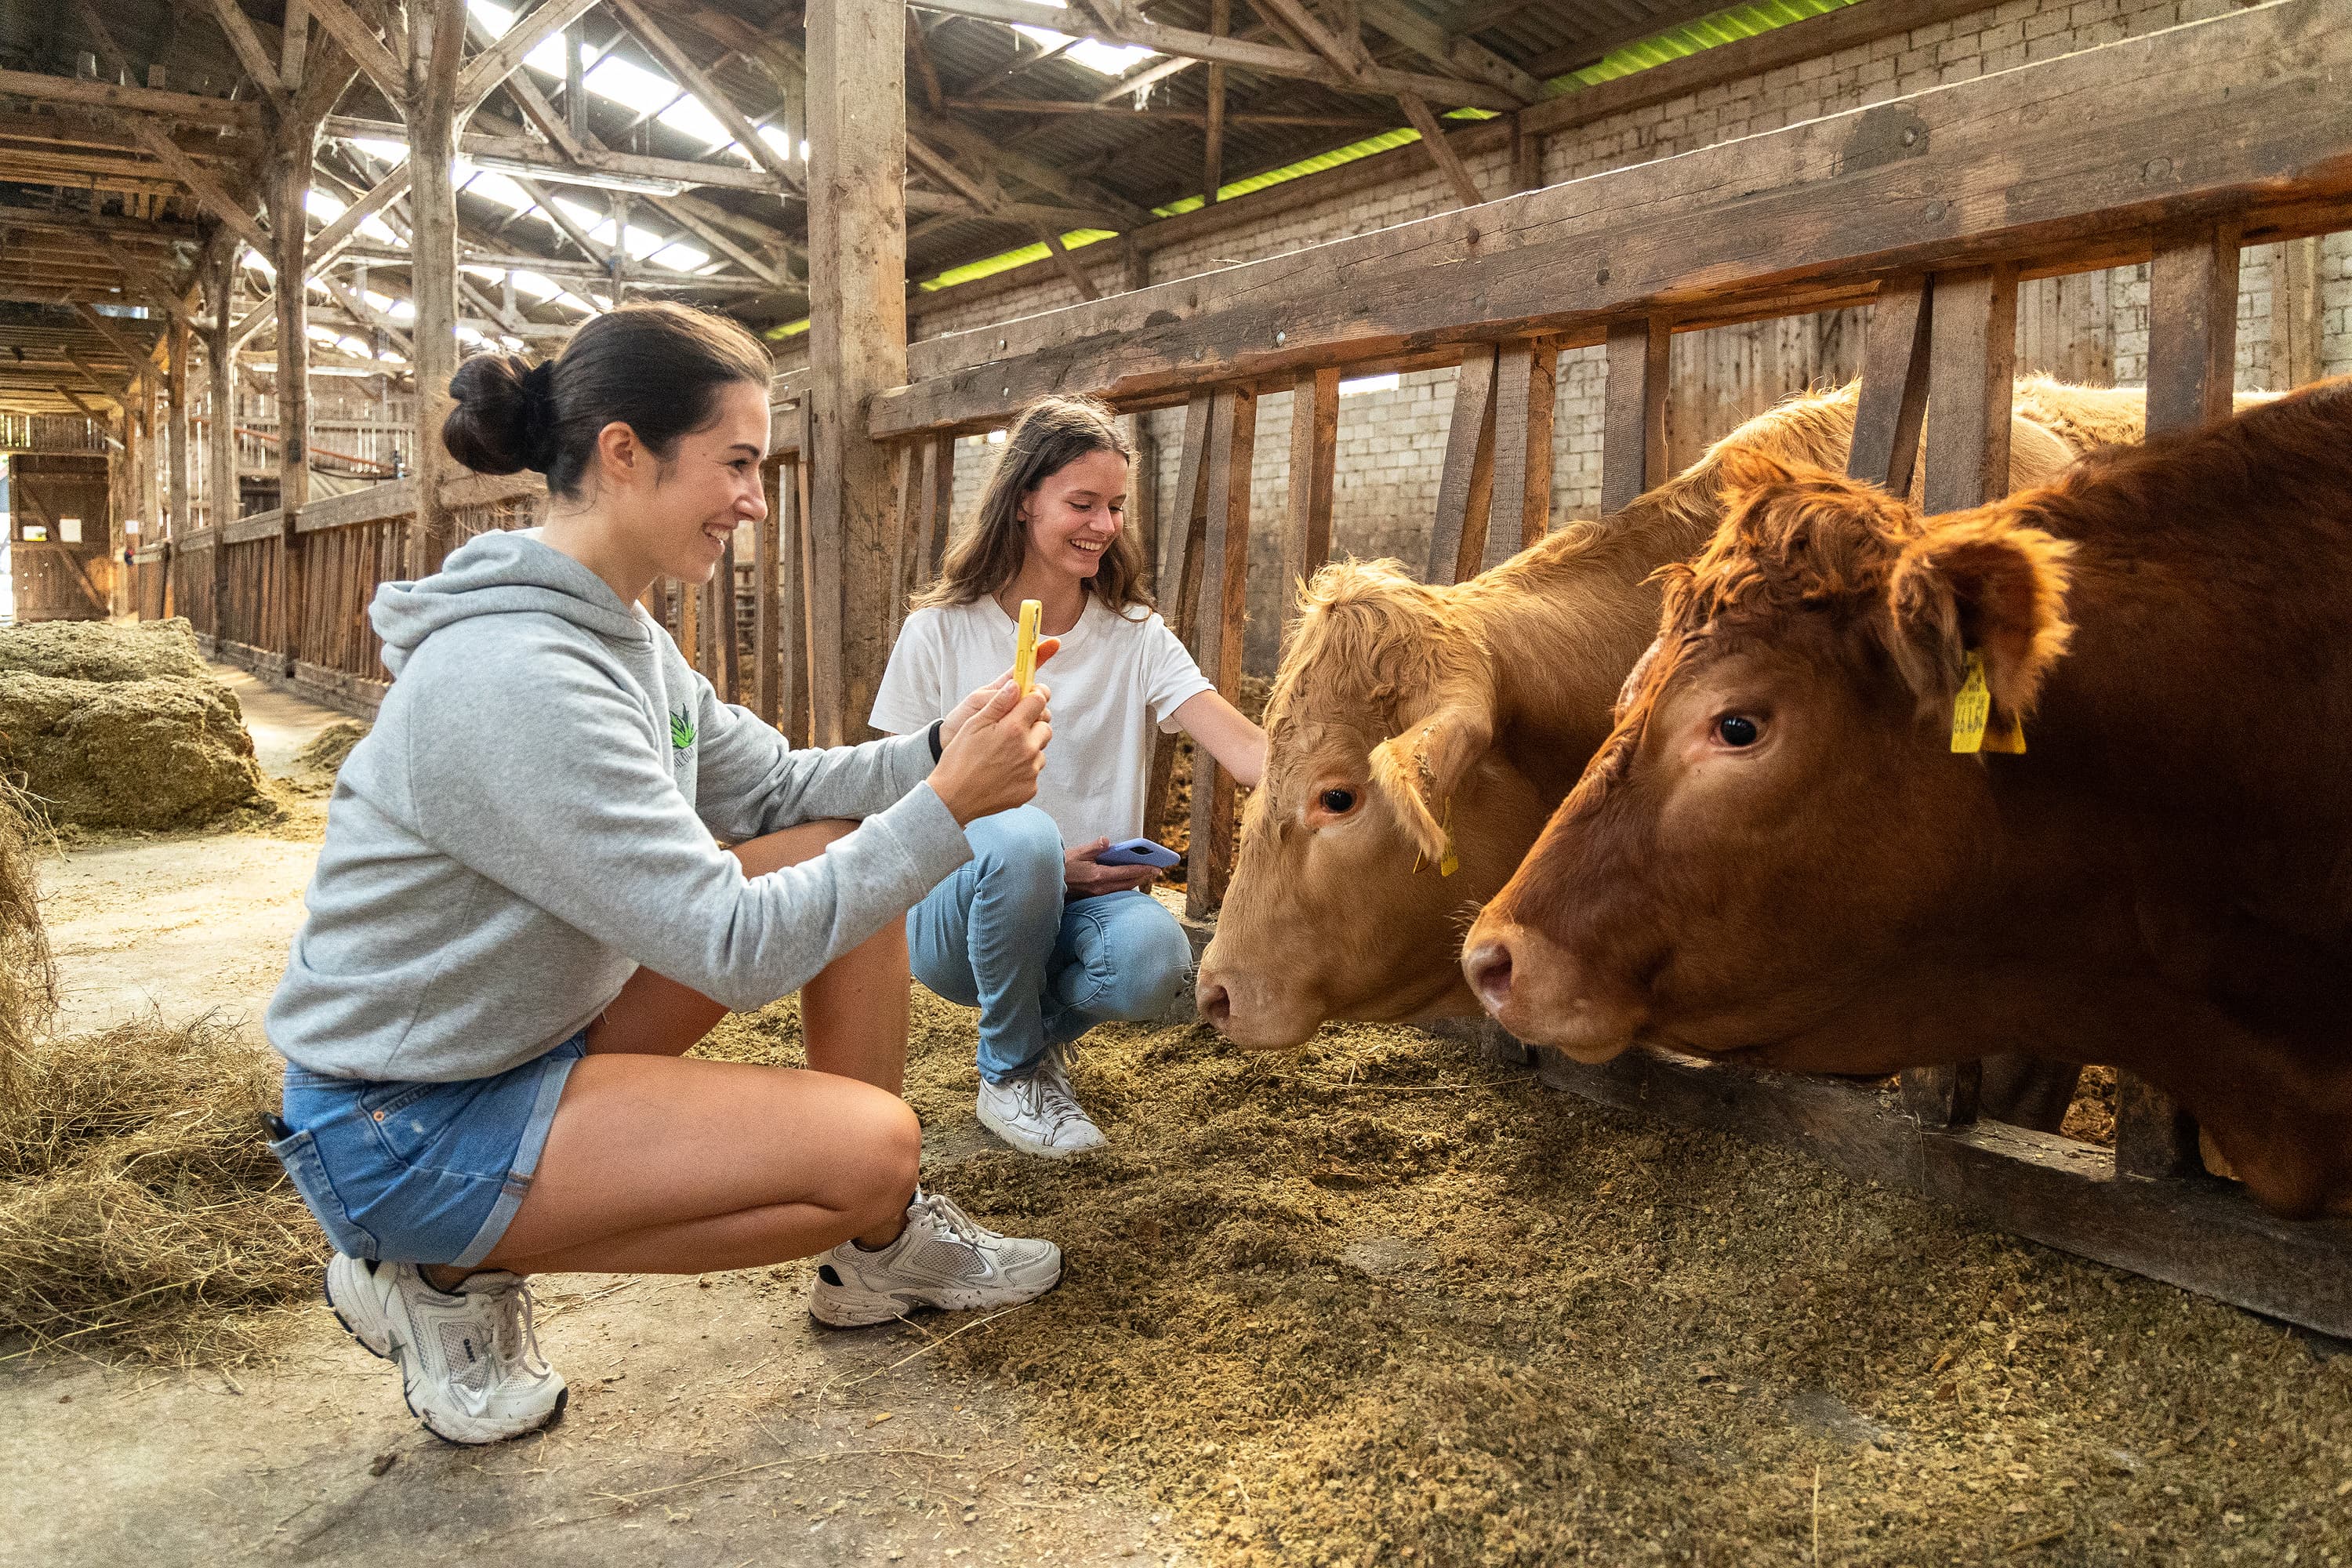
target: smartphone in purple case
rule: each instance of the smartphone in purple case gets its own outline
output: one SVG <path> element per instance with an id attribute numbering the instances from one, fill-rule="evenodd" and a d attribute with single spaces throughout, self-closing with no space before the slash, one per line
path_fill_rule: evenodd
<path id="1" fill-rule="evenodd" d="M 1147 837 L 1138 837 L 1112 844 L 1096 856 L 1097 864 L 1118 866 L 1139 865 L 1164 868 L 1173 868 L 1181 863 L 1181 858 L 1175 853 Z"/>

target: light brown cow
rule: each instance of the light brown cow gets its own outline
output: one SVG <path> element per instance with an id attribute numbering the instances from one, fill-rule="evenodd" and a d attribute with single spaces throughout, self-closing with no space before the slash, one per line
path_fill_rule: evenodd
<path id="1" fill-rule="evenodd" d="M 2182 437 L 2089 458 L 2049 487 L 1937 519 L 1833 473 L 1747 454 L 1729 464 L 1724 527 L 1694 566 L 1670 570 L 1661 637 L 1616 729 L 1524 864 L 1470 931 L 1464 967 L 1491 1012 L 1516 1034 L 1598 1061 L 1642 1033 L 1684 1047 L 1801 1070 L 1873 1074 L 2013 1048 L 2135 1070 L 2184 1104 L 2261 1202 L 2293 1216 L 2352 1207 L 2352 1039 L 2341 1002 L 2352 955 L 2352 387 L 2345 378 Z M 1990 739 L 2022 721 L 2023 755 L 1963 750 L 1979 717 Z"/>
<path id="2" fill-rule="evenodd" d="M 1463 925 L 1509 876 L 1611 725 L 1612 700 L 1657 626 L 1656 567 L 1696 553 L 1719 521 L 1718 469 L 1727 454 L 1748 451 L 1842 467 L 1852 437 L 1855 390 L 1791 399 L 1741 426 L 1681 474 L 1602 521 L 1571 523 L 1502 564 L 1456 586 L 1425 586 L 1393 562 L 1331 565 L 1306 587 L 1304 615 L 1276 677 L 1266 714 L 1269 764 L 1244 821 L 1235 873 L 1197 983 L 1202 1014 L 1231 1038 L 1261 1047 L 1297 1045 L 1328 1018 L 1400 1020 L 1477 1012 L 1456 963 Z M 2076 455 L 2042 423 L 2019 416 L 2011 431 L 2011 486 L 2039 484 Z M 2071 389 L 2034 378 L 2019 384 L 2020 406 L 2066 408 Z M 2109 394 L 2093 393 L 2080 426 L 2106 425 Z"/>

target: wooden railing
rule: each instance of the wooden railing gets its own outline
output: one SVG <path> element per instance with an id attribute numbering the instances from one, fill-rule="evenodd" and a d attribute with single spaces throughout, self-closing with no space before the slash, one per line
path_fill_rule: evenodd
<path id="1" fill-rule="evenodd" d="M 33 414 L 0 412 L 0 452 L 47 453 L 100 452 L 107 450 L 104 426 L 79 415 Z"/>
<path id="2" fill-rule="evenodd" d="M 1181 404 L 1187 412 L 1161 594 L 1203 669 L 1229 698 L 1237 694 L 1252 523 L 1249 478 L 1261 395 L 1293 395 L 1290 501 L 1279 535 L 1285 583 L 1328 556 L 1339 374 L 1459 365 L 1427 575 L 1449 583 L 1509 555 L 1549 527 L 1553 365 L 1563 348 L 1606 345 L 1602 507 L 1613 510 L 1664 478 L 1665 345 L 1674 332 L 1863 304 L 1873 306 L 1852 464 L 1856 474 L 1903 482 L 1930 397 L 1925 482 L 1931 509 L 1975 504 L 2004 478 L 2018 280 L 2150 262 L 2149 426 L 2174 428 L 2229 409 L 2240 246 L 2352 227 L 2352 121 L 2340 88 L 2352 68 L 2344 0 L 2276 0 L 2246 11 L 1246 265 L 913 345 L 910 383 L 872 400 L 869 433 L 901 445 L 902 503 L 893 560 L 902 586 L 934 570 L 942 513 L 925 476 L 945 471 L 953 436 L 1002 425 L 1039 395 L 1087 391 L 1127 412 Z M 1977 1121 L 1974 1067 L 1906 1073 L 1898 1104 L 1865 1089 L 1639 1054 L 1605 1068 L 1547 1060 L 1549 1081 L 1798 1144 L 1845 1168 L 1936 1194 L 2021 1234 L 2338 1334 L 2352 1333 L 2352 1223 L 2281 1224 L 2200 1173 L 2192 1127 L 2146 1084 L 2119 1084 L 2115 1152 Z M 1233 864 L 1233 784 L 1207 755 L 1195 756 L 1189 900 L 1196 917 L 1213 913 Z M 814 625 L 814 704 L 840 691 L 838 632 Z M 813 605 L 839 604 L 837 570 L 820 540 L 808 555 Z"/>

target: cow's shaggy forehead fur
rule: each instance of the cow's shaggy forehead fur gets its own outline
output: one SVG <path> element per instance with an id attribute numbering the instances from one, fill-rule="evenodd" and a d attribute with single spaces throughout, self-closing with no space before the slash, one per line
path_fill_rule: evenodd
<path id="1" fill-rule="evenodd" d="M 1400 725 L 1403 705 L 1450 679 L 1466 678 L 1475 668 L 1472 638 L 1445 635 L 1458 619 L 1441 589 L 1412 581 L 1401 562 L 1381 560 L 1329 564 L 1301 588 L 1302 615 L 1273 682 L 1266 711 L 1272 773 L 1267 782 L 1278 788 L 1324 763 L 1336 742 L 1365 754 Z"/>

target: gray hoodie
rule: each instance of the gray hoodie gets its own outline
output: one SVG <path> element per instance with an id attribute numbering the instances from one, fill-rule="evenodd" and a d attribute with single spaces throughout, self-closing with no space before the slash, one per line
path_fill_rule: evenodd
<path id="1" fill-rule="evenodd" d="M 328 1076 L 444 1081 L 488 1077 L 535 1058 L 590 1024 L 640 963 L 739 1010 L 789 994 L 902 912 L 971 855 L 963 832 L 925 779 L 933 764 L 927 734 L 798 752 L 748 710 L 721 703 L 660 627 L 581 563 L 522 531 L 476 537 L 424 582 L 383 584 L 370 612 L 396 682 L 337 780 L 303 924 L 266 1018 L 270 1042 L 291 1061 Z M 718 846 L 826 816 L 866 819 L 816 858 L 755 879 Z"/>

